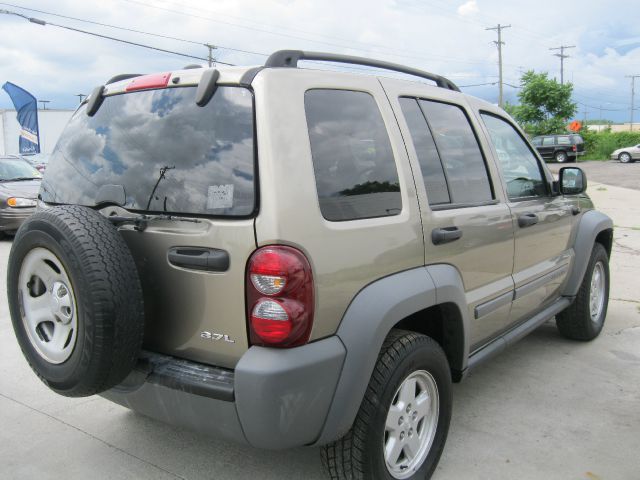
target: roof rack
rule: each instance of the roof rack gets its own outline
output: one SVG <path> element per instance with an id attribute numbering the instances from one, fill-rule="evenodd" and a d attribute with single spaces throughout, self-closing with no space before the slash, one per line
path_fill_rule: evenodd
<path id="1" fill-rule="evenodd" d="M 361 65 L 395 71 L 427 79 L 435 82 L 438 87 L 460 92 L 460 89 L 451 80 L 439 75 L 398 64 L 361 57 L 337 54 L 296 50 L 279 50 L 270 55 L 265 63 L 265 67 L 285 67 L 296 68 L 299 60 L 314 60 Z"/>

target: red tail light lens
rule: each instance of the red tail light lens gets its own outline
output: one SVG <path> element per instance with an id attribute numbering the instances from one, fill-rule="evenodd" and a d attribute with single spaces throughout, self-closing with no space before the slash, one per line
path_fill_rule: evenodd
<path id="1" fill-rule="evenodd" d="M 258 249 L 249 259 L 246 278 L 247 304 L 247 315 L 249 326 L 251 344 L 274 347 L 292 347 L 304 344 L 308 341 L 313 322 L 314 306 L 314 288 L 310 264 L 302 252 L 294 248 L 286 246 L 269 246 Z"/>
<path id="2" fill-rule="evenodd" d="M 129 83 L 125 89 L 126 92 L 136 91 L 137 90 L 148 89 L 165 88 L 168 84 L 169 80 L 171 76 L 171 72 L 166 73 L 152 74 L 136 77 Z"/>
<path id="3" fill-rule="evenodd" d="M 574 145 L 573 144 L 572 149 L 574 152 L 577 151 L 577 147 L 578 146 Z"/>

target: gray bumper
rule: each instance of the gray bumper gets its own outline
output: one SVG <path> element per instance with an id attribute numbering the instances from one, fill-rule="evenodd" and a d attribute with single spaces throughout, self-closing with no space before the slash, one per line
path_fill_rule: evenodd
<path id="1" fill-rule="evenodd" d="M 28 208 L 6 208 L 0 209 L 0 231 L 16 231 L 29 216 L 35 212 L 35 208 L 26 207 Z"/>
<path id="2" fill-rule="evenodd" d="M 202 433 L 224 437 L 234 441 L 266 449 L 282 449 L 311 444 L 318 438 L 325 422 L 340 375 L 346 352 L 342 342 L 335 336 L 294 349 L 277 349 L 251 347 L 240 360 L 235 370 L 226 370 L 155 354 L 144 354 L 138 366 L 121 385 L 101 394 L 106 398 L 140 413 L 174 425 L 186 427 Z"/>

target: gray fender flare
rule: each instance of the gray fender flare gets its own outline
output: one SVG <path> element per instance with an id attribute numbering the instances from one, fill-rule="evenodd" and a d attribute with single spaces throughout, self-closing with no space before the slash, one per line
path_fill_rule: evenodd
<path id="1" fill-rule="evenodd" d="M 563 292 L 563 296 L 575 296 L 580 288 L 593 248 L 597 235 L 604 231 L 613 229 L 613 222 L 611 218 L 601 212 L 595 210 L 591 210 L 584 213 L 581 218 L 577 227 L 574 246 L 574 258 L 572 268 L 564 287 Z"/>
<path id="2" fill-rule="evenodd" d="M 428 307 L 444 303 L 454 303 L 460 311 L 463 325 L 458 327 L 462 336 L 459 340 L 459 358 L 457 367 L 465 369 L 469 351 L 469 321 L 463 284 L 458 271 L 452 266 L 443 264 L 416 268 L 395 274 L 373 282 L 358 293 L 347 309 L 338 328 L 337 335 L 344 345 L 347 352 L 341 374 L 323 430 L 315 444 L 320 445 L 332 442 L 346 434 L 353 424 L 366 390 L 383 343 L 390 330 L 401 320 Z"/>

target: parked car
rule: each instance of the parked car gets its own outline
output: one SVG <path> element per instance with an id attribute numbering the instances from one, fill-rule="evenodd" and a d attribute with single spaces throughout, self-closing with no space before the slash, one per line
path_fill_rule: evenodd
<path id="1" fill-rule="evenodd" d="M 610 156 L 610 160 L 618 160 L 622 163 L 632 163 L 640 159 L 640 144 L 634 146 L 621 148 L 614 151 Z"/>
<path id="2" fill-rule="evenodd" d="M 14 233 L 24 221 L 28 217 L 34 212 L 41 179 L 40 173 L 24 160 L 15 156 L 0 157 L 0 238 L 6 233 Z"/>
<path id="3" fill-rule="evenodd" d="M 585 154 L 584 147 L 584 140 L 579 134 L 565 134 L 561 135 L 553 135 L 537 136 L 532 139 L 532 142 L 544 160 L 554 160 L 559 163 L 563 163 L 569 161 L 576 161 L 578 157 Z"/>
<path id="4" fill-rule="evenodd" d="M 332 479 L 422 479 L 430 477 L 444 448 L 452 411 L 452 382 L 461 381 L 471 370 L 553 317 L 562 336 L 586 342 L 600 335 L 607 311 L 613 221 L 593 208 L 582 169 L 565 166 L 556 181 L 512 119 L 499 107 L 460 92 L 454 83 L 442 76 L 370 59 L 312 52 L 278 51 L 261 67 L 204 68 L 141 76 L 120 76 L 95 90 L 73 116 L 57 143 L 41 187 L 41 208 L 19 229 L 8 262 L 8 298 L 15 335 L 30 365 L 50 389 L 67 396 L 99 395 L 149 416 L 268 450 L 320 445 L 324 465 Z M 424 82 L 297 68 L 298 60 L 319 60 L 365 65 L 411 74 Z"/>
<path id="5" fill-rule="evenodd" d="M 49 154 L 34 154 L 32 155 L 26 155 L 22 157 L 26 160 L 33 166 L 42 174 L 45 172 L 47 164 L 49 160 Z"/>

